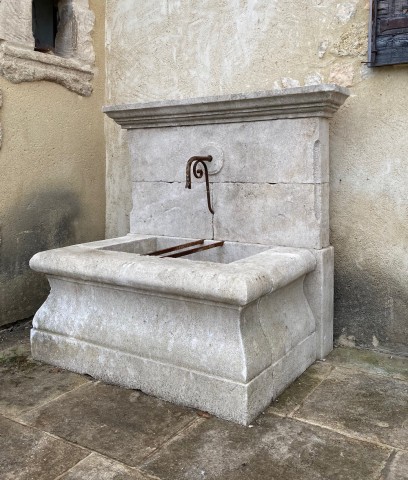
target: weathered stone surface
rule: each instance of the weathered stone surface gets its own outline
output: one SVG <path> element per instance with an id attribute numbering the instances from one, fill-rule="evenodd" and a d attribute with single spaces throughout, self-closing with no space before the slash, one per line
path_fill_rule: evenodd
<path id="1" fill-rule="evenodd" d="M 310 250 L 279 247 L 261 252 L 228 264 L 153 257 L 119 251 L 128 248 L 133 252 L 153 249 L 153 238 L 139 239 L 131 243 L 124 241 L 122 247 L 114 240 L 109 251 L 107 242 L 70 247 L 38 254 L 31 260 L 31 266 L 50 275 L 52 294 L 35 316 L 32 337 L 33 357 L 39 360 L 158 396 L 177 403 L 202 409 L 245 425 L 254 418 L 292 381 L 316 359 L 315 321 L 303 291 L 304 276 L 315 268 L 316 260 Z"/>
<path id="2" fill-rule="evenodd" d="M 134 469 L 117 462 L 94 453 L 93 453 L 87 457 L 76 465 L 58 480 L 139 480 L 148 480 L 152 478 Z"/>
<path id="3" fill-rule="evenodd" d="M 333 479 L 406 480 L 408 459 L 405 452 L 379 447 L 364 440 L 354 440 L 332 432 L 332 424 L 324 424 L 322 429 L 294 419 L 281 418 L 277 424 L 276 415 L 291 415 L 304 400 L 327 376 L 334 366 L 329 360 L 314 364 L 257 420 L 252 428 L 242 428 L 214 419 L 204 423 L 204 428 L 199 426 L 208 415 L 203 412 L 192 412 L 192 423 L 178 429 L 171 421 L 161 423 L 163 416 L 168 419 L 172 418 L 172 411 L 168 412 L 169 403 L 152 400 L 154 407 L 147 397 L 134 412 L 132 395 L 141 393 L 117 389 L 130 401 L 118 400 L 115 395 L 99 394 L 98 388 L 80 393 L 83 387 L 48 403 L 50 415 L 47 420 L 47 411 L 43 411 L 44 422 L 35 430 L 17 425 L 18 430 L 8 435 L 6 444 L 1 435 L 9 433 L 0 420 L 0 477 L 9 480 L 55 480 L 54 467 L 58 462 L 58 472 L 64 480 L 111 480 L 121 478 L 125 480 L 184 480 L 200 480 L 204 477 L 233 479 L 324 480 Z M 32 432 L 32 438 L 43 437 L 43 431 L 55 422 L 68 433 L 72 416 L 74 423 L 72 439 L 79 442 L 100 436 L 106 454 L 83 452 L 87 457 L 77 463 L 73 460 L 71 450 L 59 451 L 56 461 L 54 451 L 42 462 L 45 440 L 33 441 L 27 445 L 25 432 Z M 112 458 L 111 449 L 117 443 L 134 444 L 133 436 L 137 439 L 134 448 L 143 443 L 147 434 L 154 438 L 155 427 L 150 426 L 156 422 L 162 428 L 157 449 L 142 460 L 148 473 L 141 471 L 140 464 L 137 468 L 121 464 Z M 402 362 L 372 352 L 371 362 L 379 369 L 384 366 L 386 371 L 372 377 L 381 381 L 391 371 L 395 377 L 398 368 L 404 369 Z M 372 407 L 369 402 L 361 405 L 359 420 L 364 422 Z M 7 351 L 19 344 L 18 336 L 9 339 Z M 335 365 L 347 375 L 351 368 L 347 363 Z M 37 378 L 39 386 L 48 380 L 42 376 Z M 50 438 L 59 445 L 64 445 L 65 441 Z M 82 418 L 88 419 L 85 425 L 80 425 Z M 395 378 L 390 377 L 389 381 L 398 383 Z M 130 426 L 125 420 L 130 414 Z M 106 241 L 100 241 L 99 246 L 106 245 Z M 149 420 L 143 424 L 146 413 Z M 42 464 L 36 470 L 37 460 Z M 315 404 L 318 411 L 319 396 Z M 334 405 L 338 397 L 331 399 Z M 139 439 L 139 427 L 143 436 Z M 128 463 L 129 454 L 123 462 Z M 25 376 L 23 383 L 30 380 Z M 96 440 L 92 445 L 97 449 Z"/>
<path id="4" fill-rule="evenodd" d="M 28 0 L 2 0 L 0 3 L 0 40 L 6 40 L 29 48 L 34 49 L 34 41 L 32 29 L 32 1 Z"/>
<path id="5" fill-rule="evenodd" d="M 334 277 L 334 251 L 333 246 L 319 250 L 313 250 L 316 257 L 316 269 L 307 276 L 305 280 L 305 293 L 314 316 L 316 323 L 316 338 L 317 358 L 322 359 L 326 357 L 333 349 L 333 307 Z"/>
<path id="6" fill-rule="evenodd" d="M 131 233 L 214 238 L 233 241 L 320 249 L 329 245 L 328 178 L 329 174 L 328 123 L 327 118 L 310 118 L 316 115 L 326 117 L 322 112 L 339 93 L 345 99 L 346 92 L 333 86 L 324 85 L 273 92 L 168 102 L 154 104 L 110 107 L 105 111 L 128 130 L 133 186 L 133 209 L 131 217 Z M 203 178 L 198 181 L 193 177 L 192 190 L 185 190 L 186 165 L 190 156 L 214 154 L 215 173 L 210 175 L 212 204 L 215 211 L 213 218 L 208 210 Z M 287 108 L 300 111 L 299 118 L 294 118 Z M 146 128 L 139 130 L 143 126 L 159 127 L 168 126 L 166 122 L 177 128 Z M 321 105 L 314 102 L 321 96 Z M 282 114 L 280 107 L 288 113 Z"/>
<path id="7" fill-rule="evenodd" d="M 113 242 L 114 248 L 112 252 L 105 247 L 100 249 L 89 244 L 62 248 L 36 254 L 30 261 L 30 265 L 33 270 L 42 272 L 53 276 L 81 280 L 89 280 L 97 284 L 117 285 L 147 292 L 152 292 L 202 300 L 207 300 L 239 306 L 244 306 L 289 284 L 300 277 L 309 273 L 316 267 L 315 256 L 308 249 L 302 249 L 279 247 L 268 249 L 255 254 L 249 250 L 250 256 L 228 264 L 220 264 L 210 261 L 198 262 L 180 258 L 166 258 L 116 251 L 118 244 Z M 51 294 L 51 302 L 59 300 Z M 229 248 L 233 249 L 234 245 L 230 243 Z M 58 279 L 55 286 L 62 281 Z"/>
<path id="8" fill-rule="evenodd" d="M 73 58 L 80 62 L 81 64 L 90 68 L 95 64 L 95 55 L 92 37 L 95 21 L 95 13 L 90 9 L 89 0 L 60 0 L 58 3 L 59 15 L 60 17 L 56 39 L 56 55 L 66 58 Z"/>
<path id="9" fill-rule="evenodd" d="M 142 465 L 141 469 L 158 477 L 163 480 L 197 480 L 203 478 L 212 478 L 222 480 L 324 480 L 328 479 L 367 480 L 377 480 L 384 462 L 389 454 L 389 450 L 365 443 L 360 443 L 324 429 L 299 423 L 292 420 L 275 417 L 262 417 L 253 428 L 244 428 L 214 419 L 204 421 L 196 427 L 191 429 L 153 456 Z"/>
<path id="10" fill-rule="evenodd" d="M 405 357 L 398 357 L 398 356 L 354 348 L 337 348 L 325 359 L 331 364 L 340 367 L 344 367 L 363 370 L 369 373 L 374 373 L 392 377 L 401 380 L 408 381 L 408 359 Z"/>
<path id="11" fill-rule="evenodd" d="M 24 426 L 0 416 L 0 470 L 2 480 L 48 480 L 56 478 L 89 454 L 87 450 L 80 448 L 32 428 Z"/>
<path id="12" fill-rule="evenodd" d="M 267 338 L 271 348 L 271 353 L 273 362 L 278 361 L 304 340 L 315 332 L 315 320 L 309 308 L 308 302 L 303 294 L 304 282 L 304 277 L 300 277 L 288 285 L 284 289 L 280 289 L 269 295 L 264 296 L 252 307 L 256 312 L 260 319 L 262 331 Z M 313 355 L 315 357 L 315 349 L 312 349 Z"/>
<path id="13" fill-rule="evenodd" d="M 32 2 L 28 0 L 1 0 L 0 5 L 0 74 L 13 83 L 29 82 L 42 80 L 53 81 L 83 96 L 89 96 L 92 92 L 93 67 L 95 62 L 95 57 L 91 35 L 95 21 L 95 15 L 89 8 L 89 0 L 63 0 L 58 3 L 60 19 L 55 51 L 56 55 L 34 52 L 34 42 L 32 30 Z"/>
<path id="14" fill-rule="evenodd" d="M 245 184 L 216 183 L 212 185 L 213 197 L 215 238 L 233 241 L 318 249 L 329 246 L 329 221 L 328 200 L 329 190 L 327 184 L 318 185 L 280 184 L 273 185 L 267 184 Z"/>
<path id="15" fill-rule="evenodd" d="M 291 415 L 295 412 L 305 399 L 330 373 L 333 367 L 321 362 L 317 362 L 312 365 L 275 400 L 265 412 L 267 414 Z"/>
<path id="16" fill-rule="evenodd" d="M 185 188 L 185 183 L 170 182 L 138 182 L 133 184 L 133 207 L 130 219 L 130 233 L 157 235 L 163 235 L 177 237 L 202 238 L 213 238 L 212 216 L 207 207 L 206 189 L 204 184 L 193 184 L 191 190 Z"/>
<path id="17" fill-rule="evenodd" d="M 408 383 L 380 376 L 345 369 L 343 370 L 335 369 L 329 376 L 304 402 L 302 406 L 295 415 L 298 418 L 318 424 L 325 425 L 353 436 L 375 442 L 379 442 L 399 448 L 408 449 L 408 438 L 406 426 L 408 415 Z"/>
<path id="18" fill-rule="evenodd" d="M 12 349 L 18 353 L 24 354 L 29 354 L 31 350 L 30 349 L 30 330 L 32 326 L 32 321 L 26 321 L 0 330 L 0 352 L 7 350 Z"/>
<path id="19" fill-rule="evenodd" d="M 131 164 L 133 181 L 148 181 L 185 182 L 185 169 L 187 160 L 194 155 L 212 155 L 214 160 L 209 164 L 210 182 L 273 183 L 327 183 L 329 176 L 328 140 L 328 120 L 316 118 L 300 118 L 271 121 L 219 124 L 216 128 L 210 125 L 200 125 L 189 127 L 158 129 L 130 130 L 128 134 L 129 144 L 132 160 Z M 211 175 L 212 163 L 219 163 L 222 169 Z M 194 183 L 199 181 L 193 178 Z"/>
<path id="20" fill-rule="evenodd" d="M 393 453 L 389 463 L 384 469 L 380 480 L 406 480 L 408 477 L 408 453 L 400 451 Z"/>
<path id="21" fill-rule="evenodd" d="M 136 466 L 147 456 L 157 449 L 162 443 L 170 438 L 196 418 L 195 412 L 181 408 L 146 395 L 138 391 L 128 390 L 113 386 L 100 384 L 93 384 L 64 395 L 63 399 L 52 402 L 41 408 L 27 414 L 23 417 L 24 422 L 101 453 L 132 466 Z"/>
<path id="22" fill-rule="evenodd" d="M 85 383 L 90 382 L 86 378 L 48 365 L 44 365 L 34 361 L 29 357 L 27 352 L 20 353 L 18 349 L 10 349 L 0 353 L 0 375 L 1 379 L 0 398 L 0 413 L 9 416 L 17 416 L 23 412 L 39 406 L 46 403 L 71 390 Z"/>
<path id="23" fill-rule="evenodd" d="M 82 66 L 78 61 L 45 54 L 0 41 L 0 74 L 10 81 L 14 83 L 30 82 L 43 80 L 52 81 L 62 85 L 80 95 L 89 96 L 92 94 L 92 87 L 93 71 L 87 66 Z"/>
<path id="24" fill-rule="evenodd" d="M 300 342 L 273 364 L 273 397 L 274 399 L 289 385 L 307 369 L 316 359 L 316 342 L 315 333 L 313 333 Z"/>

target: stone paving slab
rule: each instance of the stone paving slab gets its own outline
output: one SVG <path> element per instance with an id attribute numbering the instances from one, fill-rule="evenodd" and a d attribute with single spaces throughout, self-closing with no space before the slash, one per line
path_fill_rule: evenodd
<path id="1" fill-rule="evenodd" d="M 354 348 L 336 348 L 326 357 L 326 362 L 334 366 L 345 367 L 367 371 L 369 373 L 374 373 L 391 377 L 401 380 L 408 381 L 408 358 L 389 354 L 385 354 L 372 351 Z"/>
<path id="2" fill-rule="evenodd" d="M 400 452 L 395 452 L 392 456 L 391 462 L 386 467 L 383 471 L 383 474 L 380 480 L 408 480 L 408 453 L 399 451 Z"/>
<path id="3" fill-rule="evenodd" d="M 9 331 L 0 330 L 0 412 L 16 421 L 0 417 L 0 480 L 167 480 L 171 479 L 270 480 L 408 480 L 408 453 L 391 447 L 406 448 L 408 403 L 406 389 L 407 359 L 362 350 L 338 348 L 323 361 L 315 363 L 260 416 L 251 429 L 219 420 L 207 414 L 175 406 L 135 391 L 103 384 L 32 360 L 29 354 L 29 324 L 24 323 Z M 389 443 L 388 447 L 369 442 Z M 19 421 L 26 422 L 35 427 L 21 425 Z"/>
<path id="4" fill-rule="evenodd" d="M 322 362 L 318 362 L 314 364 L 278 397 L 265 412 L 267 414 L 278 414 L 287 416 L 293 414 L 295 410 L 299 407 L 306 397 L 330 374 L 334 367 L 333 367 Z"/>
<path id="5" fill-rule="evenodd" d="M 31 320 L 25 321 L 19 323 L 0 330 L 0 352 L 4 351 L 10 348 L 12 348 L 22 354 L 29 354 L 31 350 L 30 349 L 30 338 Z"/>
<path id="6" fill-rule="evenodd" d="M 61 400 L 57 400 L 22 416 L 23 421 L 40 429 L 46 431 L 122 462 L 130 466 L 136 466 L 162 444 L 195 419 L 197 415 L 194 411 L 174 405 L 146 395 L 138 391 L 130 390 L 106 384 L 98 383 L 85 386 L 65 395 Z"/>
<path id="7" fill-rule="evenodd" d="M 378 442 L 399 448 L 408 449 L 408 383 L 385 377 L 346 369 L 336 369 L 313 391 L 293 417 L 306 421 L 331 428 L 362 439 L 374 442 Z"/>
<path id="8" fill-rule="evenodd" d="M 184 434 L 167 445 L 146 461 L 140 468 L 164 480 L 197 480 L 201 479 L 234 480 L 257 480 L 261 479 L 274 480 L 377 480 L 391 450 L 370 444 L 349 439 L 334 432 L 298 422 L 291 419 L 274 416 L 262 416 L 251 429 L 216 419 L 205 420 L 186 430 Z"/>
<path id="9" fill-rule="evenodd" d="M 1 381 L 0 396 L 0 412 L 8 417 L 14 417 L 26 411 L 44 404 L 73 389 L 85 383 L 90 383 L 88 378 L 57 368 L 37 362 L 33 360 L 25 354 L 19 353 L 12 349 L 7 349 L 0 353 L 0 377 Z"/>
<path id="10" fill-rule="evenodd" d="M 147 480 L 154 479 L 154 477 L 148 476 L 132 468 L 126 466 L 118 462 L 94 453 L 93 453 L 87 457 L 76 465 L 65 474 L 57 479 L 60 480 L 140 480 Z"/>
<path id="11" fill-rule="evenodd" d="M 89 452 L 85 450 L 58 439 L 52 437 L 40 431 L 25 426 L 0 416 L 0 480 L 52 480 L 63 473 L 89 454 Z"/>

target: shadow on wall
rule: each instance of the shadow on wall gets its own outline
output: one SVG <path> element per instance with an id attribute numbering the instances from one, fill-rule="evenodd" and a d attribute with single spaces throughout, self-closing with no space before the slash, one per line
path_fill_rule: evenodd
<path id="1" fill-rule="evenodd" d="M 408 324 L 407 320 L 408 304 L 408 286 L 400 284 L 394 279 L 389 276 L 385 278 L 385 273 L 373 272 L 355 272 L 351 274 L 344 268 L 335 272 L 335 281 L 334 304 L 335 308 L 334 325 L 334 337 L 338 343 L 348 346 L 361 346 L 403 354 L 408 354 Z"/>
<path id="2" fill-rule="evenodd" d="M 56 248 L 78 243 L 79 238 L 77 224 L 80 211 L 80 205 L 78 195 L 68 190 L 48 190 L 23 198 L 20 203 L 0 217 L 0 312 L 0 326 L 31 316 L 39 307 L 49 292 L 49 288 L 45 276 L 31 271 L 29 267 L 29 261 L 34 254 L 40 251 Z"/>

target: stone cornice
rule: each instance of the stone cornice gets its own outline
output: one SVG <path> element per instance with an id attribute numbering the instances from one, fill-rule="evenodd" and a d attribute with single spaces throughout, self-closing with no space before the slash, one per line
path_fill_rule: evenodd
<path id="1" fill-rule="evenodd" d="M 169 101 L 164 101 L 141 104 L 129 104 L 103 107 L 103 111 L 124 129 L 134 129 L 179 126 L 271 120 L 286 118 L 319 117 L 330 118 L 344 102 L 349 95 L 349 91 L 341 86 L 326 84 L 320 85 L 245 94 L 238 94 Z"/>

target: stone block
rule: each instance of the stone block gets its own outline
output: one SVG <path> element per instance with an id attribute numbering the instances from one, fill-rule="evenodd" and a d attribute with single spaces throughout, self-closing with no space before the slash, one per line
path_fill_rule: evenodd
<path id="1" fill-rule="evenodd" d="M 131 233 L 154 235 L 162 235 L 178 237 L 202 238 L 204 239 L 213 238 L 212 216 L 207 207 L 206 190 L 204 184 L 194 184 L 191 190 L 185 188 L 184 183 L 150 182 L 137 182 L 133 189 L 133 209 L 130 216 L 130 229 Z"/>
<path id="2" fill-rule="evenodd" d="M 155 396 L 177 404 L 195 408 L 212 413 L 222 418 L 242 424 L 248 424 L 269 405 L 273 398 L 273 369 L 269 367 L 248 383 L 238 382 L 165 363 L 122 351 L 67 337 L 40 331 L 33 331 L 33 355 L 45 362 L 81 373 L 86 373 L 104 381 L 139 390 L 147 394 Z"/>
<path id="3" fill-rule="evenodd" d="M 87 284 L 81 285 L 56 279 L 51 281 L 54 293 L 37 314 L 34 325 L 36 330 L 56 332 L 60 335 L 79 339 L 116 350 L 132 353 L 147 359 L 176 364 L 178 368 L 192 370 L 230 379 L 239 382 L 247 382 L 271 364 L 271 353 L 258 319 L 254 318 L 250 326 L 242 331 L 236 327 L 241 323 L 241 308 L 224 305 L 220 308 L 208 302 L 199 302 L 192 299 L 155 295 L 150 292 L 136 294 L 130 290 L 109 288 Z M 89 316 L 98 327 L 93 329 L 86 320 Z M 116 317 L 121 323 L 113 329 L 112 323 Z M 246 349 L 242 347 L 243 336 L 248 337 Z M 67 300 L 61 309 L 64 295 Z"/>
<path id="4" fill-rule="evenodd" d="M 307 337 L 311 336 L 315 331 L 315 320 L 313 315 L 309 308 L 306 298 L 303 294 L 304 283 L 303 278 L 299 278 L 285 287 L 261 298 L 255 307 L 262 321 L 261 326 L 264 333 L 271 347 L 272 362 L 276 362 L 291 351 Z M 312 347 L 311 351 L 314 357 L 314 350 Z"/>
<path id="5" fill-rule="evenodd" d="M 48 274 L 52 292 L 34 318 L 32 336 L 33 358 L 151 394 L 184 405 L 211 412 L 223 418 L 246 424 L 266 408 L 275 396 L 309 366 L 317 356 L 314 336 L 315 322 L 303 290 L 304 277 L 315 268 L 316 260 L 311 252 L 304 249 L 281 248 L 270 249 L 227 264 L 179 259 L 150 257 L 123 251 L 114 239 L 110 251 L 106 242 L 65 248 L 38 254 L 31 261 L 31 267 Z M 135 243 L 152 242 L 151 238 L 139 239 Z"/>
<path id="6" fill-rule="evenodd" d="M 334 251 L 333 247 L 328 247 L 321 250 L 313 250 L 316 257 L 316 269 L 306 278 L 304 287 L 306 296 L 313 313 L 316 323 L 317 358 L 322 359 L 326 357 L 333 349 L 333 304 L 334 300 L 333 296 L 334 288 Z"/>
<path id="7" fill-rule="evenodd" d="M 317 185 L 303 184 L 226 184 L 213 184 L 214 228 L 215 238 L 233 241 L 318 249 L 328 246 L 329 242 L 329 218 L 328 203 L 329 189 L 328 184 Z"/>
<path id="8" fill-rule="evenodd" d="M 132 181 L 137 182 L 146 181 L 185 182 L 185 171 L 187 160 L 194 155 L 213 155 L 213 162 L 222 167 L 216 174 L 210 174 L 210 182 L 273 183 L 327 183 L 329 175 L 328 140 L 328 120 L 316 118 L 298 118 L 269 121 L 219 124 L 216 129 L 210 125 L 159 129 L 129 130 L 128 137 L 131 155 Z"/>
<path id="9" fill-rule="evenodd" d="M 273 394 L 275 399 L 297 378 L 316 360 L 316 344 L 315 331 L 312 334 L 305 338 L 296 345 L 274 363 L 273 368 L 274 375 L 273 378 Z"/>

